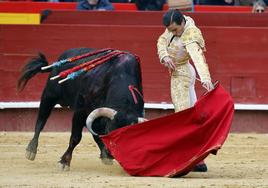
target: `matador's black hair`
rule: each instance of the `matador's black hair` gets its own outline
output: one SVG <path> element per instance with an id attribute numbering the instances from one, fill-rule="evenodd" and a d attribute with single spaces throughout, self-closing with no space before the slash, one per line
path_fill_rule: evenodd
<path id="1" fill-rule="evenodd" d="M 182 13 L 177 9 L 172 9 L 170 10 L 163 15 L 163 24 L 167 27 L 174 22 L 179 25 L 181 25 L 181 24 L 184 19 L 185 22 L 185 19 Z"/>

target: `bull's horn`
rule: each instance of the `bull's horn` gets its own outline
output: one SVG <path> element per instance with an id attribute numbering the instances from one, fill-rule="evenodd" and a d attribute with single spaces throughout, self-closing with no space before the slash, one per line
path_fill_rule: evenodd
<path id="1" fill-rule="evenodd" d="M 148 119 L 142 117 L 138 117 L 138 123 L 142 123 L 146 121 L 148 121 Z"/>
<path id="2" fill-rule="evenodd" d="M 106 117 L 112 120 L 114 119 L 114 117 L 117 113 L 118 112 L 112 109 L 113 108 L 102 107 L 100 108 L 98 108 L 92 111 L 88 116 L 86 121 L 86 125 L 88 129 L 93 135 L 98 136 L 98 134 L 94 132 L 92 128 L 92 123 L 93 125 L 94 120 L 100 117 Z"/>

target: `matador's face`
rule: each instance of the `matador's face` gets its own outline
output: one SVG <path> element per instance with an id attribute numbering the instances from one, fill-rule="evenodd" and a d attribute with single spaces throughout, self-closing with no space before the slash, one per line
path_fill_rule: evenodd
<path id="1" fill-rule="evenodd" d="M 98 2 L 98 0 L 88 0 L 89 5 L 96 5 Z"/>
<path id="2" fill-rule="evenodd" d="M 185 22 L 183 21 L 179 26 L 177 23 L 173 22 L 167 27 L 168 31 L 172 32 L 173 35 L 176 36 L 180 37 L 182 34 L 184 30 Z"/>

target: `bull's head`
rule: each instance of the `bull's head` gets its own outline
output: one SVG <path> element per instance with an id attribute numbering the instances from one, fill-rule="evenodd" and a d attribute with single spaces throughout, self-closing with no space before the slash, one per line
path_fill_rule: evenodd
<path id="1" fill-rule="evenodd" d="M 94 120 L 100 117 L 106 117 L 110 119 L 110 120 L 114 120 L 116 115 L 117 115 L 117 111 L 111 108 L 103 107 L 101 108 L 95 109 L 95 110 L 91 112 L 87 118 L 86 123 L 88 129 L 93 135 L 98 136 L 100 136 L 92 129 L 92 125 L 94 121 Z M 141 123 L 145 121 L 147 121 L 148 120 L 142 117 L 137 117 L 139 118 L 120 118 L 120 120 L 124 119 L 126 121 L 121 121 L 124 122 L 124 125 L 129 125 L 137 123 Z M 107 134 L 113 130 L 114 130 L 123 126 L 122 124 L 121 126 L 119 121 L 115 121 L 109 126 L 107 128 L 106 134 Z"/>
<path id="2" fill-rule="evenodd" d="M 124 126 L 142 122 L 147 121 L 145 118 L 134 116 L 127 114 L 118 113 L 116 110 L 109 108 L 103 107 L 101 108 L 95 109 L 95 110 L 91 112 L 87 118 L 86 123 L 86 125 L 88 129 L 93 135 L 98 137 L 99 135 L 92 129 L 92 125 L 94 121 L 98 118 L 103 117 L 109 118 L 110 120 L 108 124 L 106 125 L 105 130 L 104 129 L 105 134 L 108 134 L 112 131 L 119 128 Z M 106 147 L 102 148 L 100 148 L 101 150 L 101 159 L 104 164 L 112 164 L 112 159 L 113 159 Z"/>

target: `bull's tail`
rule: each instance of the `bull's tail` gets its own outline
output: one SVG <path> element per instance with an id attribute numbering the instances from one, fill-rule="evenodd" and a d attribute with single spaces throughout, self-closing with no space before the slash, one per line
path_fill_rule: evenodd
<path id="1" fill-rule="evenodd" d="M 32 58 L 23 68 L 21 72 L 21 74 L 19 78 L 17 83 L 17 87 L 18 91 L 22 91 L 26 85 L 28 81 L 38 73 L 41 72 L 50 72 L 51 70 L 52 69 L 42 70 L 41 71 L 41 67 L 49 65 L 48 64 L 48 62 L 45 56 L 41 53 L 39 53 L 37 57 Z"/>

